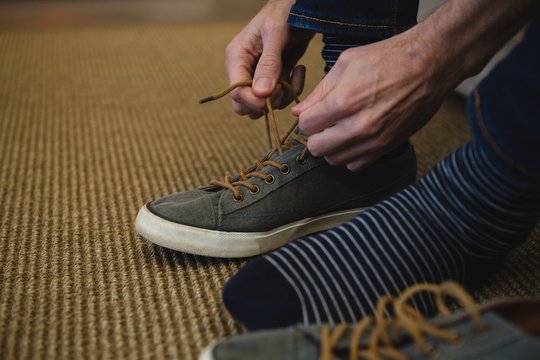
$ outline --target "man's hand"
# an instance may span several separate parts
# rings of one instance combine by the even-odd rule
[[[286,20],[294,0],[270,0],[241,32],[231,41],[226,50],[226,66],[230,83],[253,79],[253,88],[238,88],[231,93],[233,110],[240,115],[247,115],[254,119],[260,117],[265,106],[264,98],[272,95],[272,103],[277,108],[282,108],[286,106],[293,100],[291,95],[284,91],[278,83],[280,79],[290,82],[299,95],[303,90],[305,75],[305,66],[295,65],[305,51],[314,33],[289,27]]]
[[[401,35],[376,43],[344,51],[332,69],[307,98],[293,109],[293,114],[300,117],[300,128],[308,137],[308,149],[315,156],[324,157],[331,165],[345,165],[351,170],[356,171],[366,166],[394,147],[405,141],[425,124],[437,110],[446,94],[455,84],[443,81],[434,81],[433,65],[426,64],[414,49],[406,35]]]
[[[300,117],[300,128],[308,137],[308,148],[313,155],[324,157],[332,165],[345,165],[352,171],[361,169],[404,141],[423,126],[439,107],[445,95],[464,79],[479,72],[499,48],[525,24],[540,0],[521,0],[515,3],[504,0],[449,0],[427,19],[404,33],[380,42],[343,52],[333,68],[314,90],[303,102],[293,108],[293,114]]]

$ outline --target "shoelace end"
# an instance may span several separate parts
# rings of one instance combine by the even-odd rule
[[[203,104],[214,100],[217,99],[213,96],[209,96],[199,100],[199,104]]]

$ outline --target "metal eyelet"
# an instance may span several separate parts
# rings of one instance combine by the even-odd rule
[[[233,194],[233,198],[235,202],[240,202],[244,200],[244,198],[241,194],[239,198],[236,198]]]
[[[259,193],[260,189],[259,186],[255,185],[254,186],[254,190],[249,189],[251,190],[249,190],[250,194],[254,195],[258,193]]]
[[[269,177],[269,179],[266,179],[264,180],[266,184],[270,184],[269,185],[274,183],[275,179],[276,178],[272,175],[268,175]]]
[[[299,154],[296,158],[296,162],[301,165],[305,165],[307,163],[307,159],[306,158],[302,159],[301,160],[300,156]]]
[[[281,173],[285,175],[289,174],[290,170],[290,167],[286,164],[282,164],[283,166],[282,170],[281,168],[280,171]]]

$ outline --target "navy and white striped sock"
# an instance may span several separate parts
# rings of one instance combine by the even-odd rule
[[[386,294],[397,295],[411,285],[421,282],[439,282],[452,279],[473,287],[492,272],[509,250],[527,239],[540,214],[540,194],[537,186],[519,185],[519,175],[508,168],[475,141],[464,146],[443,160],[418,182],[360,214],[352,220],[334,229],[297,240],[278,250],[253,260],[237,273],[224,287],[223,300],[229,312],[251,330],[297,324],[352,322],[365,315],[373,313],[377,299]],[[429,313],[432,305],[430,298],[417,298],[415,305],[425,313]]]
[[[327,74],[336,62],[340,54],[347,49],[365,45],[381,39],[372,38],[358,37],[324,34],[323,37],[324,46],[322,50],[322,56],[325,61],[325,66],[324,70]]]

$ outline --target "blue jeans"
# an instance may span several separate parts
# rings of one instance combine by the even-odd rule
[[[540,189],[540,8],[533,17],[524,40],[484,79],[470,97],[468,108],[472,131],[477,139],[508,166],[522,175],[521,181]],[[333,37],[354,37],[363,38],[363,44],[385,39],[415,26],[419,0],[297,0],[291,9],[288,22],[292,26],[319,32]]]
[[[353,36],[383,39],[397,34],[415,25],[417,21],[418,0],[373,0],[369,1],[355,0],[297,0],[291,9],[288,21],[290,25],[326,34]]]
[[[524,176],[525,181],[531,180],[535,188],[540,188],[540,8],[538,8],[529,25],[523,41],[504,59],[499,63],[479,85],[469,98],[468,106],[472,129],[475,136],[485,146],[490,148],[512,168],[516,170]]]

